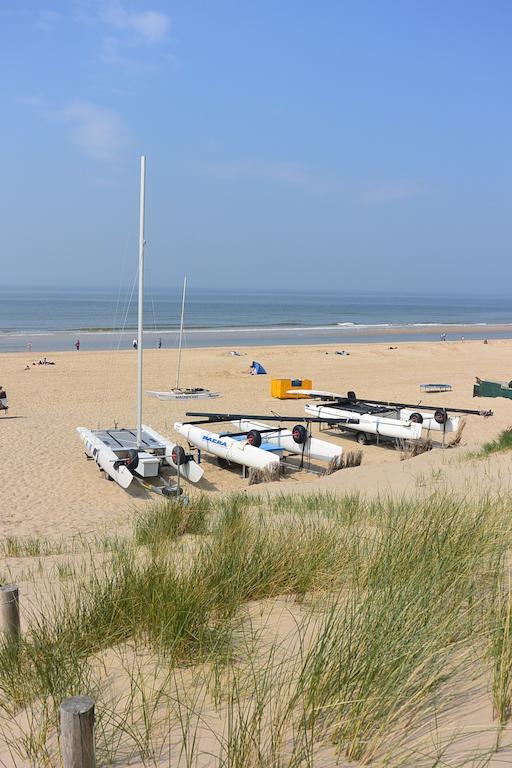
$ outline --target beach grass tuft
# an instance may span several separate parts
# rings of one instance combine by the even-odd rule
[[[135,531],[134,535],[135,543],[139,545],[146,545],[165,542],[186,534],[202,534],[206,532],[208,517],[211,506],[209,499],[203,495],[191,498],[186,505],[180,501],[168,499],[160,500],[151,503],[142,513],[137,515],[135,522]]]
[[[477,454],[473,455],[474,458],[480,458],[488,456],[498,452],[505,451],[512,449],[512,427],[508,427],[507,429],[501,432],[495,440],[485,443]]]

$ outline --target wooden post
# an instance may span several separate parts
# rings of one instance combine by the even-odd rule
[[[1,628],[7,640],[17,643],[20,637],[19,591],[18,586],[13,584],[0,585],[0,606]]]
[[[61,704],[60,711],[61,733],[61,746],[64,768],[95,768],[96,764],[95,755],[94,732],[94,700],[87,696],[77,696],[65,699]]]

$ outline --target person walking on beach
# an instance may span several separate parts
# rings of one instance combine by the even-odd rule
[[[80,341],[78,338],[75,342],[75,347],[78,352],[80,349]]]
[[[138,345],[137,343],[137,339],[134,338],[132,343],[133,349],[137,350]]]
[[[160,336],[158,339],[158,344],[157,342],[158,349],[161,349],[162,345],[162,340]]]

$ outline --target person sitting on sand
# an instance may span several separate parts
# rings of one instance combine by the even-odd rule
[[[266,371],[260,363],[256,361],[252,361],[249,371],[250,375],[257,375],[264,374],[268,373]]]

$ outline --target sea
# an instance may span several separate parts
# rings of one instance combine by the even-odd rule
[[[438,329],[447,332],[447,340],[461,338],[461,325],[466,339],[512,338],[512,299],[505,297],[448,296],[308,290],[301,291],[261,290],[191,290],[187,296],[185,312],[185,345],[189,347],[229,347],[273,345],[366,343],[378,341],[433,340]],[[135,291],[91,288],[0,288],[0,351],[21,351],[46,352],[73,349],[76,338],[80,339],[82,349],[115,349],[131,347],[137,323],[137,297]],[[181,290],[156,288],[145,292],[145,345],[168,347],[176,347],[181,307]]]

